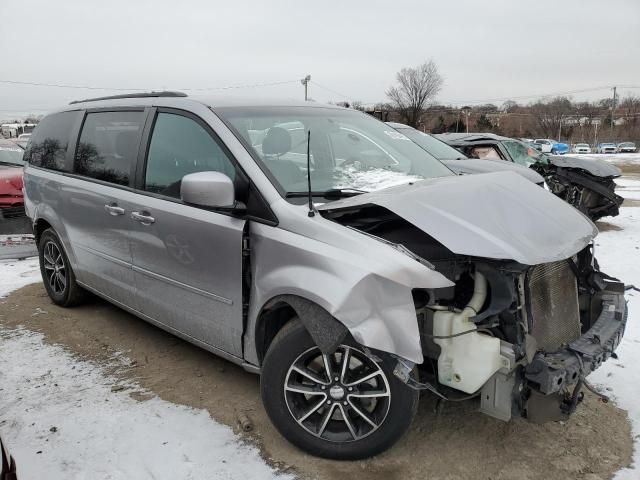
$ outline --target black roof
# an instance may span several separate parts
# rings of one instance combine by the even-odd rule
[[[444,133],[433,135],[437,138],[446,143],[460,145],[471,144],[481,142],[496,142],[506,140],[511,140],[510,138],[491,133]]]

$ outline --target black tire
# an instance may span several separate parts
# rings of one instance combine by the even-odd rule
[[[49,296],[54,303],[63,307],[70,307],[79,304],[85,299],[86,291],[77,284],[75,276],[61,242],[58,237],[52,229],[46,229],[41,236],[38,245],[40,268],[45,288]]]
[[[388,449],[406,433],[417,411],[419,392],[408,387],[393,375],[394,361],[388,354],[376,352],[377,360],[366,354],[363,348],[352,340],[346,340],[330,358],[330,370],[339,375],[324,385],[319,385],[327,379],[326,370],[314,369],[314,363],[306,363],[305,372],[314,374],[317,381],[312,381],[292,368],[295,362],[297,367],[312,358],[323,363],[325,359],[300,321],[296,319],[285,325],[271,343],[263,364],[261,380],[261,394],[264,406],[273,424],[286,439],[304,451],[317,456],[340,460],[352,460],[371,457]],[[314,389],[313,395],[303,394],[299,391],[286,391],[284,387]],[[349,388],[367,375],[375,375],[372,379]],[[374,427],[366,421],[363,413],[378,426]],[[348,368],[345,375],[342,363],[345,357]],[[307,413],[315,408],[314,413],[300,423]],[[387,388],[389,395],[382,396]],[[369,398],[376,394],[381,398]]]

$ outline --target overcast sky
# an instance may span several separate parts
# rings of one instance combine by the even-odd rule
[[[478,103],[487,99],[499,104],[502,99],[573,91],[613,85],[640,85],[640,0],[476,0],[430,1],[326,0],[316,1],[254,0],[248,1],[144,0],[0,0],[0,80],[116,88],[155,89],[213,89],[187,94],[226,93],[303,99],[302,77],[311,74],[310,96],[317,101],[359,100],[366,103],[385,100],[385,90],[393,84],[397,70],[433,58],[446,82],[437,99],[443,103]],[[40,112],[75,99],[119,93],[111,90],[89,90],[0,84],[0,119],[19,112]],[[281,85],[219,91],[212,88],[289,81]],[[574,94],[576,99],[610,97],[610,89]],[[640,94],[640,89],[621,89],[621,94]]]

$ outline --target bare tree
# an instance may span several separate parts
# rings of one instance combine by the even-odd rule
[[[573,110],[573,106],[570,100],[565,97],[557,97],[547,102],[538,101],[530,107],[531,112],[544,136],[551,138],[555,138],[561,131],[561,127],[563,123]]]
[[[501,110],[504,112],[509,113],[514,111],[518,106],[518,105],[515,101],[511,100],[506,100],[502,105]]]
[[[397,110],[403,120],[409,125],[416,128],[420,122],[420,118],[428,102],[436,96],[442,87],[443,79],[439,72],[436,64],[432,59],[414,68],[404,68],[396,74],[397,85],[389,88],[386,93],[391,102]]]

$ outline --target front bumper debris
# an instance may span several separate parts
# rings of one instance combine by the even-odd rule
[[[627,312],[626,301],[624,297],[624,285],[620,283],[609,283],[602,296],[602,310],[598,318],[588,331],[559,351],[552,353],[538,352],[525,370],[525,377],[531,387],[538,392],[545,395],[553,394],[564,390],[589,374],[596,369],[611,356],[615,356],[614,352],[623,337],[627,320]]]

